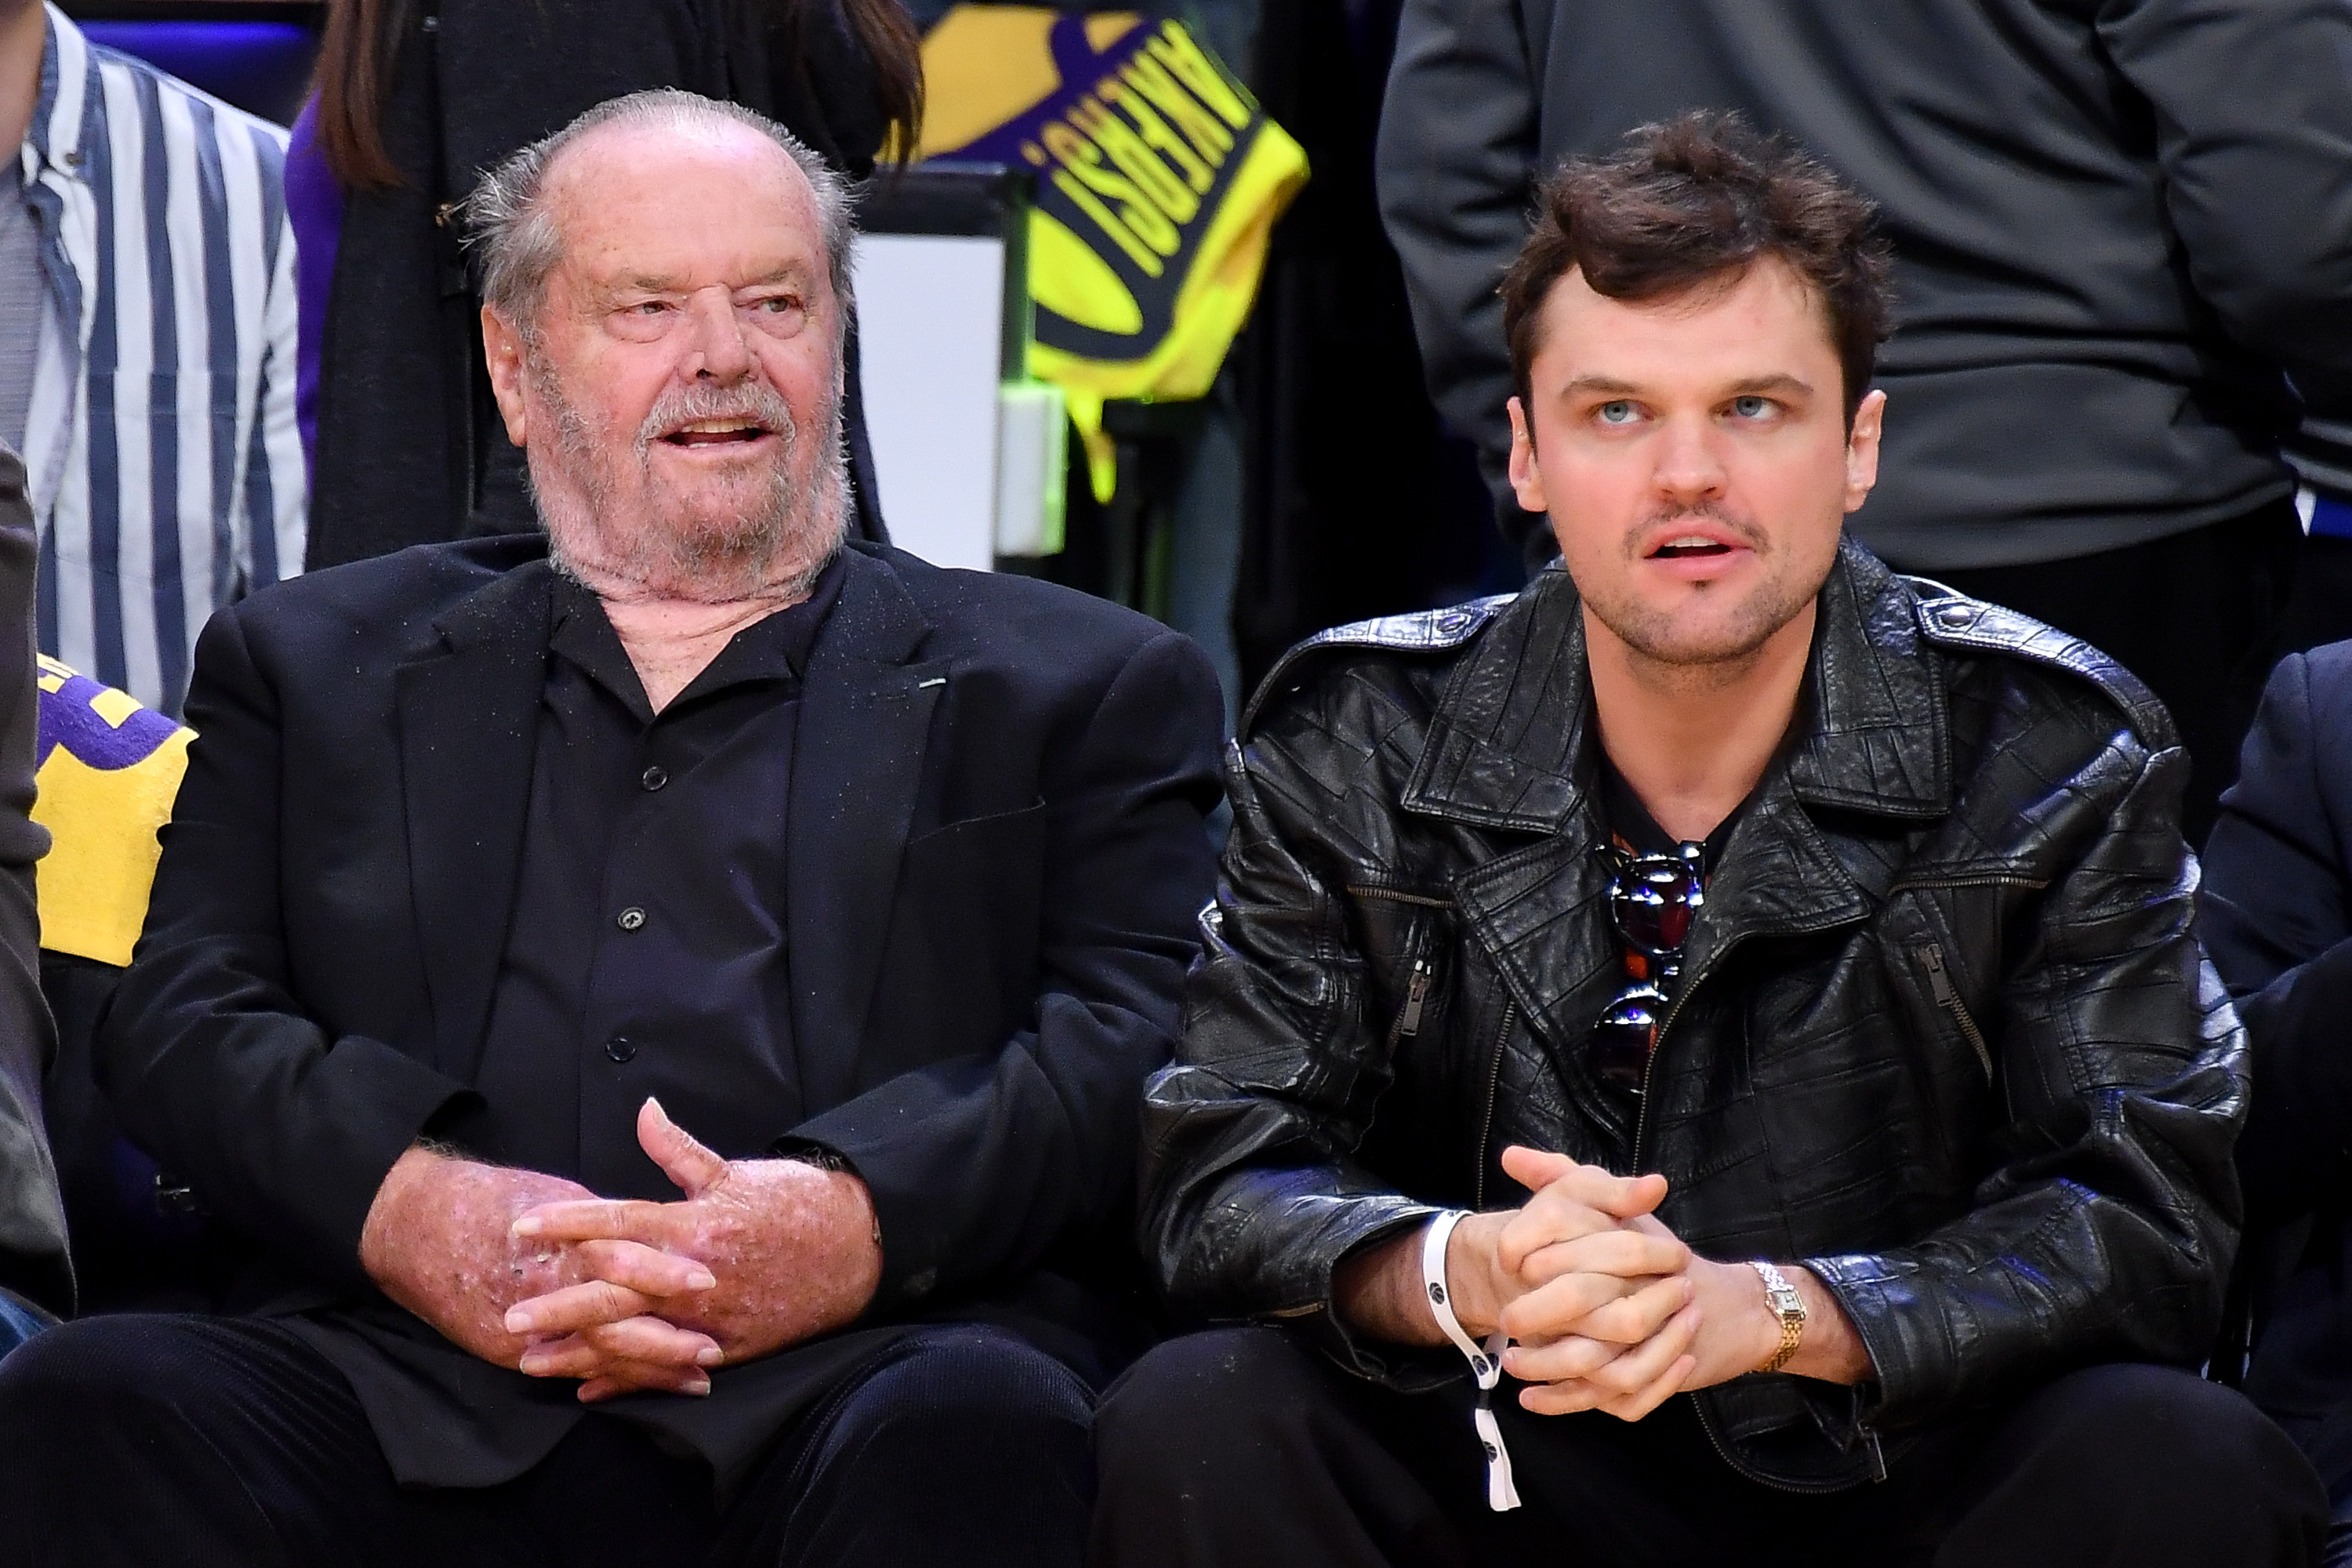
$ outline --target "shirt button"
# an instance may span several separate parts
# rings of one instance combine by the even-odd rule
[[[646,923],[647,914],[641,907],[630,906],[619,912],[615,919],[616,926],[625,932],[635,932]]]
[[[658,791],[669,782],[669,777],[665,769],[656,764],[647,767],[641,776],[642,786],[647,791]]]
[[[637,1049],[632,1041],[623,1037],[614,1037],[607,1041],[604,1049],[609,1058],[616,1063],[626,1063],[634,1058]]]

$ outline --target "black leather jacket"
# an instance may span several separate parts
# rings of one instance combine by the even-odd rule
[[[1520,596],[1339,629],[1302,645],[1268,678],[1227,758],[1234,821],[1177,1061],[1148,1090],[1144,1242],[1174,1303],[1209,1318],[1295,1321],[1360,1373],[1411,1388],[1462,1375],[1461,1360],[1360,1339],[1330,1311],[1332,1268],[1347,1252],[1448,1205],[1501,1208],[1525,1200],[1497,1159],[1515,1142],[1672,1182],[1660,1218],[1706,1257],[1800,1260],[1820,1276],[1861,1331],[1876,1375],[1858,1392],[1781,1374],[1745,1376],[1695,1396],[1708,1430],[1735,1468],[1773,1485],[1829,1490],[1877,1474],[1906,1432],[2093,1361],[2196,1363],[2214,1336],[2240,1210],[2231,1148],[2245,1106],[2243,1033],[2190,930],[2197,870],[2176,826],[2186,761],[2165,713],[2135,679],[2090,647],[2012,613],[1900,577],[1849,542],[1824,589],[1800,719],[1735,830],[1686,945],[1683,984],[1663,1025],[1642,1114],[1606,1093],[1587,1067],[1587,1031],[1623,975],[1605,910],[1580,612],[1571,582],[1555,567]]]

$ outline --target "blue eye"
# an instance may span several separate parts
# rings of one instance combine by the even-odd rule
[[[1638,416],[1636,405],[1629,400],[1618,399],[1602,404],[1595,410],[1596,416],[1601,423],[1609,425],[1631,424]]]
[[[1770,399],[1759,395],[1749,395],[1736,398],[1732,405],[1733,412],[1741,419],[1755,419],[1767,416],[1775,410],[1775,405]]]

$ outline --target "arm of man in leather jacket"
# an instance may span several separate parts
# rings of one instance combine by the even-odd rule
[[[1178,1310],[1214,1318],[1287,1319],[1318,1335],[1338,1358],[1364,1374],[1411,1386],[1434,1386],[1456,1372],[1459,1357],[1382,1343],[1354,1331],[1332,1308],[1334,1268],[1360,1245],[1414,1226],[1439,1211],[1361,1166],[1354,1155],[1391,1075],[1382,1033],[1371,1023],[1366,965],[1355,952],[1341,899],[1300,853],[1321,792],[1337,796],[1361,758],[1331,757],[1319,772],[1308,753],[1290,752],[1274,777],[1229,743],[1225,773],[1233,816],[1216,900],[1202,916],[1205,955],[1192,975],[1179,1058],[1148,1084],[1144,1109],[1142,1227],[1146,1254]],[[1252,754],[1279,742],[1254,737]]]
[[[2123,731],[2049,791],[2044,829],[2058,844],[2081,843],[2032,910],[2031,927],[2006,934],[1992,1005],[1995,1104],[2008,1118],[1987,1128],[1989,1163],[1969,1212],[1908,1245],[1870,1253],[1801,1259],[1839,1299],[1867,1346],[1876,1377],[1864,1414],[1875,1424],[1895,1427],[2013,1394],[2076,1366],[2123,1360],[2194,1366],[2210,1348],[2236,1245],[2242,1204],[2230,1152],[2246,1110],[2246,1035],[2193,934],[2198,868],[2179,837],[2179,805],[2188,756],[2168,740],[2146,747]]]

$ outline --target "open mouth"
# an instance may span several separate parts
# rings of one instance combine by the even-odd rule
[[[766,426],[750,418],[696,420],[660,437],[665,443],[679,447],[705,447],[750,444],[771,433]]]
[[[1652,551],[1652,559],[1672,560],[1725,555],[1730,553],[1730,547],[1717,541],[1699,536],[1684,536],[1666,541]]]

